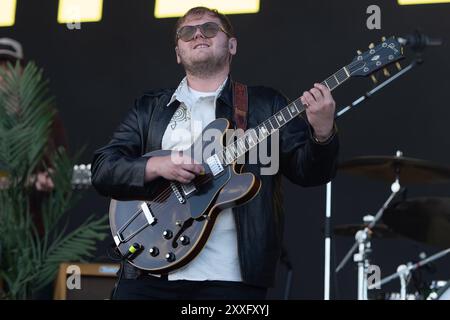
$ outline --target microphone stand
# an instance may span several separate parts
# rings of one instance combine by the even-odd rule
[[[331,181],[327,183],[326,190],[326,206],[325,229],[325,254],[324,267],[325,265],[324,272],[324,300],[330,300],[330,279],[331,271],[330,273],[331,267]]]
[[[423,63],[423,60],[420,54],[421,53],[417,53],[415,59],[406,67],[401,70],[391,77],[387,79],[354,101],[349,105],[340,109],[340,111],[336,113],[335,119],[337,119],[350,110],[369,98],[374,94],[386,86],[415,67]]]
[[[324,280],[324,300],[330,300],[331,264],[331,182],[328,182],[326,189],[326,203],[325,230],[325,235]],[[355,100],[350,105],[340,108],[340,109],[335,116],[335,121],[347,112],[373,96],[377,92],[415,67],[420,65],[424,62],[421,55],[418,51],[413,61],[406,67],[401,70],[391,77],[382,82],[369,91]],[[358,243],[355,244],[344,259],[345,260],[344,264],[336,269],[336,274],[343,267],[349,258],[352,252],[354,252],[358,246]],[[366,241],[362,239],[363,242]]]

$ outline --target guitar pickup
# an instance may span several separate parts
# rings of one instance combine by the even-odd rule
[[[210,169],[210,170],[214,177],[215,176],[224,171],[224,169],[217,154],[212,155],[214,156],[209,157],[206,161]]]
[[[197,189],[194,183],[190,182],[192,183],[184,184],[181,185],[181,186],[183,193],[185,197],[196,191],[197,191]]]
[[[183,204],[187,201],[185,199],[178,188],[175,184],[176,183],[171,182],[170,185],[172,189],[172,190],[180,203]]]

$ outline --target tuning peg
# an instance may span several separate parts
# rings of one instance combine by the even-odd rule
[[[399,71],[403,68],[402,67],[399,62],[396,62],[395,65]]]
[[[386,41],[386,37],[384,36],[382,36],[381,39],[383,42]]]
[[[374,43],[370,43],[369,45],[369,49],[373,49],[375,47]]]
[[[387,68],[384,68],[383,71],[384,76],[389,77],[390,77],[390,73]]]
[[[378,79],[375,77],[376,76],[372,74],[370,77],[374,84],[377,84],[378,83]]]
[[[356,51],[358,55],[361,55],[362,53],[362,51],[360,50],[358,50]]]

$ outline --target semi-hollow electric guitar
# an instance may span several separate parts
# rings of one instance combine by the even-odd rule
[[[227,144],[223,138],[230,125],[228,120],[219,118],[207,125],[203,132],[213,129],[220,131],[223,135],[205,142],[202,134],[185,153],[190,155],[205,168],[206,174],[197,176],[190,184],[184,184],[159,178],[154,183],[158,186],[156,191],[146,199],[127,201],[112,200],[110,206],[110,227],[116,245],[121,254],[134,266],[156,274],[166,273],[186,265],[200,252],[207,240],[219,213],[224,209],[242,204],[252,199],[259,192],[260,182],[252,173],[241,173],[242,168],[235,161],[266,138],[306,110],[299,97],[281,110],[256,127],[248,130],[236,140]],[[402,48],[395,37],[383,40],[380,44],[363,53],[358,54],[352,61],[321,83],[333,90],[351,77],[370,75],[376,71],[403,58]],[[143,156],[166,156],[171,154],[171,150],[160,150],[149,153]],[[207,150],[214,150],[205,157],[203,153],[197,158],[192,150]]]

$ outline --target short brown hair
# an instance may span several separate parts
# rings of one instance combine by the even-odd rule
[[[206,7],[198,6],[200,7],[194,7],[189,10],[181,17],[178,20],[175,27],[175,36],[174,34],[175,46],[178,40],[177,33],[179,28],[184,22],[188,16],[197,16],[201,17],[205,14],[209,14],[219,19],[225,31],[234,38],[234,31],[230,21],[227,16],[219,12],[215,9],[211,9]]]

